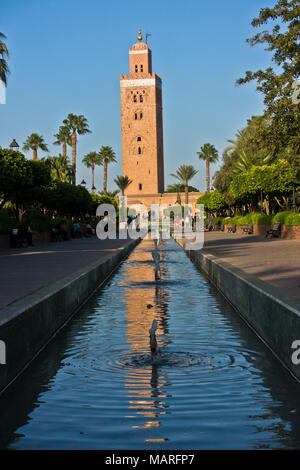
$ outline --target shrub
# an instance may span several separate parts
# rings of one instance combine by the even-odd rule
[[[277,214],[273,217],[273,222],[279,222],[284,225],[293,225],[295,226],[300,225],[300,213],[295,213],[291,211],[284,211]]]

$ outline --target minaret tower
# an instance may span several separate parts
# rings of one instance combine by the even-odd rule
[[[162,112],[162,82],[160,77],[152,73],[152,54],[147,44],[142,42],[141,30],[139,28],[138,41],[129,51],[129,59],[130,71],[129,76],[120,76],[121,104],[122,153],[123,165],[123,176],[127,175],[133,182],[129,186],[125,192],[126,195],[146,195],[164,193],[163,135]]]

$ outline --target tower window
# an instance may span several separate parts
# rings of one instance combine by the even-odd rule
[[[139,183],[139,190],[142,190],[142,185],[143,184]]]
[[[140,102],[143,102],[143,97],[144,96],[140,95]]]
[[[141,112],[140,114],[140,119],[144,118],[143,117],[143,114]]]
[[[140,71],[143,72],[143,65],[140,65]]]
[[[141,147],[138,147],[138,154],[141,155],[142,151],[141,152]]]
[[[137,141],[141,141],[141,137],[139,137],[141,136],[137,137]]]
[[[135,71],[137,74],[138,70],[138,65],[135,65]]]
[[[135,113],[135,117],[134,117],[136,121],[137,119],[137,113]]]
[[[133,102],[137,102],[137,97],[135,94],[133,97]]]

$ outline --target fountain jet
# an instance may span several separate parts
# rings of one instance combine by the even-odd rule
[[[157,329],[157,321],[155,320],[154,319],[151,327],[149,331],[150,337],[150,346],[152,362],[153,361],[155,362],[157,358],[160,353],[160,351],[158,347],[155,333]]]

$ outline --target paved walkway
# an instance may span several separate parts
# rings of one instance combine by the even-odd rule
[[[96,237],[89,239],[75,239],[70,241],[58,243],[51,243],[28,248],[3,250],[0,251],[0,308],[5,306],[50,284],[62,278],[117,249],[128,242],[121,240],[109,240],[101,241]],[[206,232],[204,250],[245,271],[281,289],[287,294],[300,298],[300,240],[282,240],[278,239],[266,240],[260,236],[231,234],[220,232]]]
[[[126,244],[128,240],[100,240],[96,237],[89,238],[73,239],[69,241],[43,244],[33,247],[4,250],[0,250],[0,308],[10,304],[15,301],[70,274]]]
[[[267,240],[260,236],[235,234],[219,232],[205,232],[205,241],[203,251],[212,254],[225,261],[279,288],[286,294],[300,298],[300,240],[287,240],[275,239]]]

